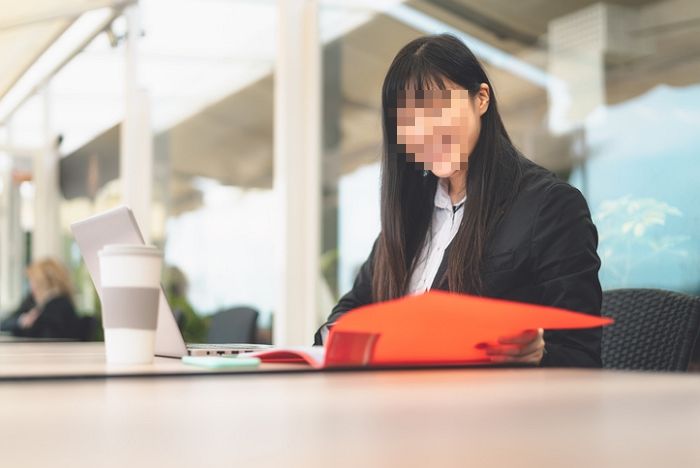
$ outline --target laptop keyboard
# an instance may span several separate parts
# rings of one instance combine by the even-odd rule
[[[207,343],[188,343],[187,347],[191,349],[222,349],[226,350],[237,349],[243,349],[247,350],[254,349],[266,349],[271,347],[271,345],[252,344],[238,343],[223,344]]]

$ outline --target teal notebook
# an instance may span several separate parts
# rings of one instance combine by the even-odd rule
[[[183,363],[196,366],[214,369],[229,368],[235,368],[248,369],[257,368],[260,363],[260,359],[253,357],[233,357],[211,356],[183,356],[181,359]]]

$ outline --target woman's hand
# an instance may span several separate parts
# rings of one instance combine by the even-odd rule
[[[29,311],[20,315],[18,319],[18,323],[21,329],[26,329],[32,327],[35,322],[40,315],[40,311],[38,307],[34,307]]]
[[[527,330],[519,334],[511,336],[500,337],[497,344],[487,343],[480,343],[477,347],[486,351],[492,362],[499,363],[522,363],[539,364],[544,356],[544,349],[545,343],[543,337],[543,328],[535,330]]]

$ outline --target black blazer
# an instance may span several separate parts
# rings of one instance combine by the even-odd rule
[[[596,252],[598,238],[586,201],[580,192],[548,171],[529,161],[523,160],[523,175],[519,192],[510,208],[503,216],[485,250],[482,273],[485,289],[483,296],[559,307],[598,316],[601,308],[602,292],[598,277],[600,260]],[[544,331],[545,355],[541,364],[547,366],[601,367],[601,328],[596,329]],[[349,310],[373,302],[371,293],[373,258],[377,243],[376,240],[369,257],[361,267],[351,290],[342,297],[331,313],[326,324],[332,323]],[[451,245],[446,250],[432,288],[447,290],[446,278],[440,281],[446,269]],[[315,336],[315,344],[322,344],[320,329]]]
[[[41,313],[31,327],[25,329],[20,327],[18,321],[19,316],[15,317],[12,322],[3,323],[3,329],[10,331],[16,336],[22,336],[38,338],[48,338],[81,339],[81,329],[80,320],[70,299],[66,296],[58,296],[51,299],[44,305]]]
[[[29,311],[36,306],[32,293],[27,293],[20,304],[15,311],[11,313],[0,322],[0,331],[8,331],[13,332],[18,326],[18,320],[21,315]]]

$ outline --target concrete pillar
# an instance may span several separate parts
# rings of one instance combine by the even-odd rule
[[[273,337],[275,344],[282,345],[311,344],[317,322],[319,293],[320,218],[320,197],[321,179],[320,162],[321,144],[321,50],[318,21],[318,5],[316,0],[278,0],[278,33],[274,93],[274,174],[273,187],[277,203],[276,217],[279,228],[276,232],[278,301],[275,311]]]
[[[8,154],[0,153],[0,311],[9,311],[16,307],[21,299],[21,294],[23,271],[24,245],[22,232],[20,224],[20,197],[18,188],[12,181],[12,161]]]
[[[133,4],[124,11],[127,22],[127,34],[125,48],[125,112],[120,135],[120,176],[123,202],[132,209],[146,242],[150,242],[151,226],[150,228],[153,185],[153,142],[150,118],[150,102],[148,92],[140,86],[138,67],[138,40],[141,29],[138,6]]]
[[[43,105],[43,122],[44,146],[42,150],[37,152],[33,159],[33,179],[35,190],[34,213],[34,227],[32,241],[31,255],[32,261],[45,257],[61,258],[61,237],[59,219],[60,202],[58,153],[57,138],[51,123],[51,91],[49,82],[44,87],[41,93]]]

